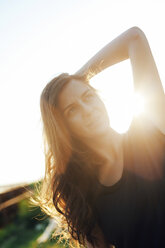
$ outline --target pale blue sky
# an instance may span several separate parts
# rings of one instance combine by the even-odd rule
[[[164,1],[148,0],[127,1],[113,0],[56,0],[52,1],[48,0],[17,0],[13,1],[5,0],[0,0],[0,76],[1,80],[0,87],[0,109],[1,113],[0,136],[0,147],[1,151],[0,162],[0,185],[18,182],[31,181],[36,180],[43,176],[44,172],[44,160],[42,144],[39,102],[40,93],[45,85],[53,76],[63,72],[73,73],[91,57],[91,56],[119,34],[132,26],[139,26],[146,34],[156,61],[160,75],[164,85],[165,80],[164,59],[165,51],[164,46],[165,42],[164,27],[165,20],[164,9]],[[125,76],[125,81],[131,81],[130,70],[128,62],[124,62],[121,68],[123,80]],[[121,81],[119,75],[117,66],[111,69],[110,76],[114,79],[110,82]],[[102,87],[107,91],[105,84],[101,82]],[[119,86],[122,90],[124,83]]]

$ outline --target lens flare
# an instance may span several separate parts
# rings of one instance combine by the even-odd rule
[[[136,93],[134,94],[133,105],[133,114],[134,116],[138,116],[144,112],[145,108],[145,103],[143,95],[140,93]]]

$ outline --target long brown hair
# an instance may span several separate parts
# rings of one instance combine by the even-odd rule
[[[85,245],[85,239],[94,246],[95,237],[92,235],[92,231],[96,224],[96,218],[93,205],[97,195],[97,169],[96,156],[93,156],[92,152],[82,143],[74,138],[72,136],[68,130],[60,112],[58,108],[58,96],[65,84],[69,83],[70,80],[75,79],[81,80],[84,83],[89,83],[87,79],[65,73],[63,73],[49,82],[43,90],[40,99],[40,104],[43,127],[44,150],[45,156],[45,176],[37,190],[35,197],[33,197],[33,203],[40,206],[43,211],[48,215],[56,219],[59,228],[54,235],[58,235],[61,233],[63,238],[68,239],[75,242],[76,248],[80,245]]]

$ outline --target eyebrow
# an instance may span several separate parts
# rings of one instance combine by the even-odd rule
[[[63,110],[64,113],[68,108],[69,108],[75,105],[74,101],[73,103],[70,104],[66,106]],[[88,89],[84,92],[83,93],[81,96],[82,99],[87,93],[91,91],[91,89]]]

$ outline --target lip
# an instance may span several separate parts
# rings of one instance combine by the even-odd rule
[[[89,120],[91,121],[87,123],[86,126],[89,127],[93,126],[94,124],[98,123],[99,118],[97,117],[93,118],[91,119],[93,120]]]

